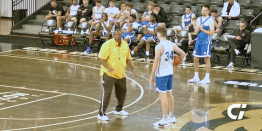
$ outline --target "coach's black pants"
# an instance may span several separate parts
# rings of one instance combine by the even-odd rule
[[[118,79],[116,79],[107,75],[108,74],[104,74],[102,78],[102,85],[103,91],[102,95],[101,102],[99,110],[99,115],[104,116],[102,115],[106,115],[105,112],[107,110],[110,100],[111,94],[113,87],[114,85],[115,87],[115,94],[118,101],[118,105],[116,107],[115,111],[121,111],[123,107],[126,95],[126,90],[127,92],[126,85],[126,78]]]
[[[185,39],[183,40],[182,40],[181,44],[181,48],[186,54],[188,52],[188,48],[189,44],[188,46],[189,39]],[[196,41],[193,41],[193,43],[191,45],[195,46]]]
[[[229,38],[228,41],[230,46],[231,58],[231,62],[235,63],[233,62],[235,62],[236,52],[235,54],[235,49],[239,50],[240,52],[245,48],[245,44],[239,42],[235,39]]]

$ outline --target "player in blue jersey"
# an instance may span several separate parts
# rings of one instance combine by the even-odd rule
[[[177,36],[176,38],[177,32],[178,32],[182,30],[188,30],[189,28],[192,24],[192,18],[197,16],[195,14],[191,12],[191,8],[190,6],[186,6],[185,10],[186,14],[182,16],[181,22],[182,20],[182,25],[176,26],[173,27],[173,29],[175,33],[175,42],[177,42]]]
[[[210,59],[211,55],[212,37],[214,34],[214,21],[211,16],[208,15],[210,11],[210,6],[208,5],[204,5],[202,8],[202,16],[200,16],[197,20],[197,26],[195,30],[196,33],[198,33],[197,35],[197,39],[193,53],[194,57],[194,72],[195,70],[194,78],[189,80],[190,83],[197,83],[199,82],[201,84],[209,84],[210,82],[210,77],[209,79],[211,66]],[[204,58],[206,65],[206,74],[204,79],[200,81],[198,73],[199,69],[199,58]]]
[[[170,123],[172,123],[176,122],[176,119],[173,113],[174,111],[174,100],[172,92],[173,75],[173,71],[174,53],[175,52],[179,55],[181,60],[185,57],[185,53],[181,49],[176,46],[176,44],[166,39],[167,31],[166,27],[162,26],[158,26],[156,30],[157,32],[157,36],[160,41],[160,43],[156,46],[155,51],[155,57],[153,66],[151,74],[150,81],[153,84],[156,76],[156,84],[157,88],[156,91],[159,92],[159,97],[161,101],[162,112],[163,114],[163,118],[159,121],[155,123],[154,124],[155,127],[165,127],[170,126]],[[169,110],[169,115],[168,113]]]
[[[128,21],[123,26],[122,31],[123,35],[122,33],[122,39],[124,40],[130,45],[133,40],[134,40],[135,34],[137,32],[138,26],[139,25],[136,21],[135,23],[136,17],[136,15],[135,14],[131,14]]]
[[[150,23],[149,23],[145,26],[144,35],[137,46],[132,50],[134,51],[131,51],[132,56],[135,52],[136,52],[141,48],[142,48],[145,43],[146,45],[146,54],[145,61],[148,62],[149,62],[149,56],[150,44],[155,43],[157,39],[156,32],[156,27],[158,26],[157,19],[157,15],[155,13],[151,13],[150,19]]]

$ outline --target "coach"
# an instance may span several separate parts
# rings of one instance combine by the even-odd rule
[[[100,74],[102,77],[102,85],[103,91],[100,108],[99,109],[99,113],[97,117],[100,120],[108,120],[110,119],[106,116],[105,112],[109,104],[110,99],[113,86],[115,86],[115,94],[118,101],[118,104],[115,109],[114,114],[117,115],[128,115],[128,113],[123,110],[122,110],[124,103],[126,95],[126,83],[125,68],[127,64],[132,70],[134,74],[136,74],[133,66],[131,62],[131,57],[130,53],[129,46],[123,39],[122,41],[122,34],[121,30],[115,30],[114,35],[114,37],[103,44],[99,54],[98,56],[101,63],[101,70]]]

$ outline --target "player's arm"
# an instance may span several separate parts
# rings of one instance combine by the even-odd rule
[[[51,15],[51,17],[54,17],[61,16],[62,12],[63,11],[57,11],[59,12],[55,15]]]
[[[184,16],[183,15],[181,20],[182,22],[182,28],[186,27],[185,26]]]
[[[183,60],[185,56],[185,52],[178,47],[174,42],[173,44],[173,51],[177,53],[175,54],[178,54],[180,58],[180,59],[182,63],[182,59]]]
[[[124,29],[124,28],[120,29],[122,30],[122,33],[126,33],[129,32]],[[123,28],[125,26],[124,24]]]
[[[157,35],[157,31],[155,30],[153,31],[147,30],[148,33],[154,36]]]
[[[163,53],[163,46],[161,45],[157,45],[155,49],[155,57],[153,65],[151,74],[151,78],[154,78],[155,77],[155,73],[157,69],[157,68],[159,65],[160,58]]]
[[[66,13],[66,17],[70,15],[70,13],[69,15],[70,11],[71,5],[70,6],[66,12],[65,15]]]
[[[198,22],[198,18],[196,21],[196,25],[195,32],[196,34],[199,33],[200,29]]]
[[[96,7],[93,7],[92,10],[92,14],[91,18],[94,19],[95,19],[95,9],[94,8]]]
[[[102,13],[104,13],[105,9],[105,7],[102,8]]]
[[[114,24],[115,23],[111,20],[110,19],[110,23],[108,27],[106,26],[104,22],[103,21],[104,27],[108,33],[109,32],[110,32]]]
[[[222,24],[223,22],[223,18],[221,17],[220,16],[217,24],[219,26],[215,26],[218,28],[216,29],[221,29]]]
[[[128,32],[131,32],[132,34],[132,30],[133,32],[135,28],[130,25],[130,23],[126,24],[128,25]]]
[[[209,35],[213,36],[214,34],[214,21],[212,20],[211,19],[209,27],[210,31],[208,31],[204,29],[203,30],[203,25],[200,26],[200,30]]]
[[[122,11],[121,9],[117,15],[116,14],[116,19],[119,19],[121,14],[121,10]]]

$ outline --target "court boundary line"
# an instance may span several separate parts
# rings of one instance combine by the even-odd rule
[[[85,120],[97,117],[95,116],[91,117],[89,117],[87,118],[81,119],[70,121],[63,122],[52,124],[40,126],[29,127],[25,128],[13,129],[8,129],[9,131],[16,130],[22,130],[36,128],[49,127],[51,126],[64,124],[76,122]],[[43,61],[53,61],[55,60],[49,60],[41,58],[26,57],[22,57],[13,55],[3,55],[1,54],[0,56],[12,57],[14,58],[29,59]],[[142,86],[138,83],[134,80],[132,78],[133,82],[135,81],[135,82],[140,88],[141,92],[139,98],[135,101],[126,106],[123,107],[123,109],[132,105],[139,101],[143,96],[144,94],[144,90]],[[72,64],[84,67],[91,68],[99,70],[100,68],[93,67],[85,65],[78,64],[74,63],[67,62],[56,60],[58,61],[55,61],[55,62],[67,64]],[[110,114],[114,112],[115,111],[111,111],[106,114]],[[126,78],[130,80],[131,80],[131,78],[127,77]],[[143,76],[142,78],[144,78]]]

